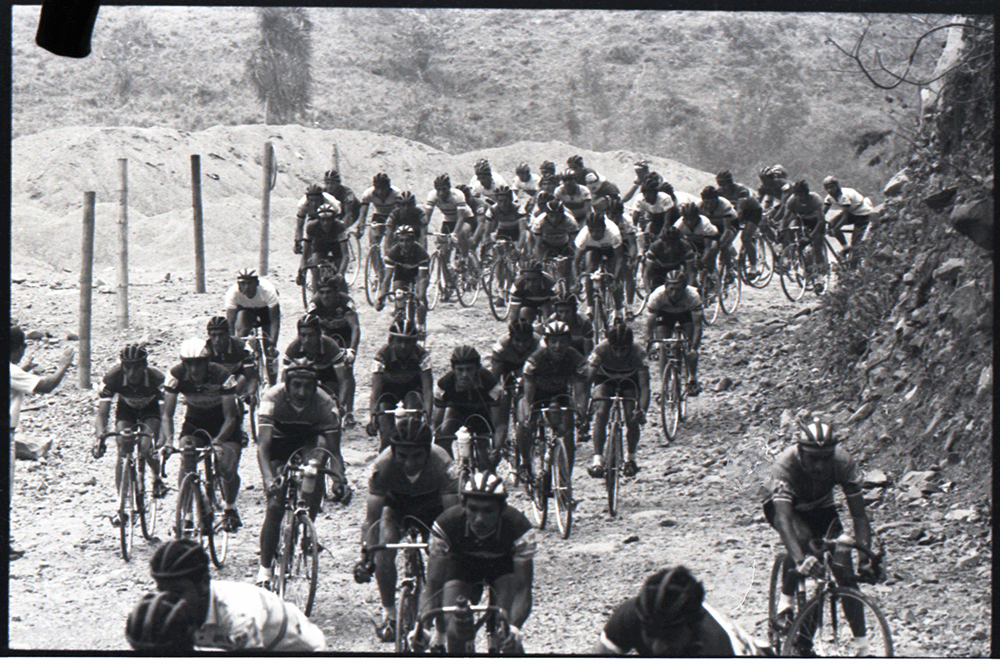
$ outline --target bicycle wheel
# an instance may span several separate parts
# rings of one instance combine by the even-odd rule
[[[721,302],[719,298],[719,274],[715,271],[710,271],[706,268],[702,273],[700,285],[700,290],[702,297],[702,302],[706,304],[703,321],[705,325],[712,325],[717,321],[721,308]]]
[[[790,301],[795,302],[801,299],[806,289],[805,270],[800,249],[793,242],[783,250],[780,256],[780,264],[782,268],[779,276],[783,292]]]
[[[307,270],[304,276],[301,288],[302,299],[304,311],[309,311],[309,284],[311,276],[311,272]]]
[[[212,479],[212,490],[210,494],[210,502],[212,506],[213,522],[211,529],[213,537],[209,542],[211,559],[217,568],[221,568],[224,564],[228,550],[229,533],[223,529],[224,500],[225,496],[222,480],[217,476]]]
[[[360,272],[361,256],[360,239],[352,233],[348,234],[347,249],[349,258],[344,277],[349,286],[354,286]]]
[[[768,592],[768,635],[771,646],[779,651],[785,634],[780,633],[775,625],[776,621],[778,603],[787,560],[786,555],[782,552],[776,556],[771,569]]]
[[[609,514],[614,518],[617,514],[619,496],[621,467],[623,458],[622,439],[622,423],[615,418],[611,425],[610,433],[606,447],[605,481],[608,503]]]
[[[734,314],[739,306],[741,296],[742,282],[740,278],[736,273],[733,268],[727,264],[723,266],[720,279],[719,304],[723,312],[729,315]]]
[[[509,279],[510,269],[504,262],[503,257],[491,264],[490,274],[487,280],[487,295],[492,315],[498,321],[505,321],[509,316],[511,305],[509,289]]]
[[[607,326],[606,315],[603,299],[600,294],[595,294],[594,302],[593,321],[593,340],[595,348],[600,343],[602,336],[606,337]]]
[[[137,460],[134,467],[134,474],[136,481],[134,485],[134,493],[135,497],[134,501],[140,524],[142,534],[144,539],[148,541],[153,539],[154,534],[153,529],[155,525],[155,501],[152,497],[152,492],[147,493],[145,489],[145,466]],[[150,524],[149,514],[152,510],[152,524]]]
[[[295,605],[308,617],[312,610],[318,582],[318,545],[313,524],[306,513],[290,510],[285,513],[280,550],[278,593],[281,598]]]
[[[427,294],[428,304],[428,310],[433,310],[436,306],[443,290],[442,285],[443,278],[441,268],[441,261],[439,252],[435,251],[431,256],[429,261]]]
[[[552,483],[552,492],[555,502],[557,524],[563,539],[568,539],[571,530],[573,506],[571,479],[571,471],[564,441],[560,440],[555,448],[551,467]]]
[[[747,257],[746,250],[741,251],[739,267],[740,275],[745,283],[754,288],[762,289],[770,282],[774,272],[774,250],[770,242],[763,234],[758,232],[753,241],[754,248],[757,256],[757,262],[755,266],[751,266]],[[753,276],[749,275],[750,269],[755,267],[759,273]]]
[[[863,656],[888,658],[894,656],[891,634],[886,618],[874,601],[859,591],[849,588],[838,587],[815,597],[806,604],[797,617],[784,641],[781,654],[785,656],[803,655],[809,645],[809,625],[816,625],[811,643],[812,651],[819,657],[848,657]],[[846,616],[844,604],[855,607],[864,619],[867,630],[868,653],[858,654],[852,646],[854,635]],[[868,627],[870,617],[875,619],[876,626]]]
[[[661,383],[661,397],[660,401],[661,421],[664,434],[668,442],[674,442],[682,416],[682,409],[681,378],[676,363],[668,362],[664,370]]]
[[[198,529],[196,490],[195,486],[197,477],[196,472],[189,472],[184,478],[179,489],[175,515],[175,524],[174,531],[176,539],[191,539],[197,541],[201,540]]]
[[[128,457],[123,457],[119,463],[122,467],[120,484],[119,489],[118,514],[120,538],[120,547],[122,556],[125,561],[129,561],[133,543],[135,528],[135,518],[134,469]]]
[[[516,478],[516,455],[511,446],[503,445],[500,458],[497,462],[494,470],[494,474],[503,481],[507,488],[512,488],[517,485]]]
[[[370,306],[374,306],[376,301],[382,276],[380,246],[376,244],[371,247],[368,252],[365,259],[364,276],[364,283],[366,299]]]
[[[544,529],[547,521],[548,511],[548,497],[546,485],[552,485],[546,483],[548,476],[545,472],[544,465],[544,459],[547,442],[542,433],[543,428],[539,427],[534,441],[533,460],[534,477],[527,490],[529,494],[536,523],[538,529]]]
[[[396,624],[395,647],[396,653],[412,653],[407,636],[413,628],[419,616],[418,606],[419,590],[415,590],[412,583],[407,582],[401,585],[396,602]]]
[[[470,253],[465,262],[463,269],[457,277],[456,282],[459,286],[456,294],[461,305],[465,307],[472,307],[478,299],[481,287],[481,272],[479,262],[474,255],[474,253]]]

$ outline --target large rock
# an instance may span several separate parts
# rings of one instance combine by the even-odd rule
[[[894,197],[902,194],[906,186],[910,181],[909,172],[909,168],[904,168],[893,176],[883,189],[883,194],[887,197]]]
[[[973,201],[956,207],[952,212],[949,221],[955,230],[964,235],[981,248],[992,253],[993,246],[994,202],[991,198]]]
[[[955,319],[961,330],[969,330],[976,325],[978,316],[978,308],[982,300],[979,296],[979,290],[975,281],[970,281],[965,283],[949,295],[949,308],[951,316]]]
[[[961,269],[965,267],[965,261],[957,258],[950,258],[943,263],[934,271],[933,275],[934,279],[944,282],[955,282]]]

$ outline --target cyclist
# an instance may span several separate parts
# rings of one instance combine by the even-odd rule
[[[192,448],[198,444],[192,435],[198,429],[204,430],[213,439],[201,445],[211,444],[216,450],[218,467],[216,471],[223,481],[225,506],[223,524],[225,531],[234,532],[242,525],[236,506],[236,501],[241,481],[238,470],[242,449],[248,441],[241,429],[241,414],[236,401],[236,381],[224,367],[209,361],[205,341],[201,339],[188,339],[181,344],[179,355],[181,362],[170,369],[164,384],[163,416],[157,448],[173,442],[174,432],[173,421],[179,395],[183,396],[187,406],[178,444],[180,449]],[[182,455],[178,481],[178,488],[188,472],[195,471],[194,465]]]
[[[791,184],[788,179],[788,174],[785,168],[779,164],[774,166],[762,168],[759,174],[760,184],[757,197],[761,203],[766,215],[773,220],[780,219],[783,214],[783,205],[791,194]]]
[[[836,538],[844,532],[834,500],[834,488],[839,485],[843,491],[852,519],[855,541],[869,549],[871,544],[871,527],[861,490],[861,475],[851,452],[840,446],[831,426],[817,420],[805,426],[800,425],[796,445],[788,447],[775,458],[767,488],[769,493],[763,505],[764,517],[780,536],[786,552],[785,576],[781,585],[776,630],[786,634],[793,619],[793,598],[799,577],[822,574],[822,564],[807,548],[812,538]],[[859,656],[866,656],[868,648],[862,607],[845,603],[844,610],[854,634],[854,646]],[[839,585],[857,588],[856,583],[840,580],[844,572],[853,572],[851,549],[838,547],[835,552],[833,573]],[[800,652],[807,655],[811,650],[811,637],[802,635],[798,639]],[[863,555],[858,567],[865,569],[871,566]]]
[[[637,230],[631,220],[624,215],[624,206],[620,199],[615,199],[610,205],[606,215],[607,219],[613,223],[619,230],[623,243],[623,270],[624,274],[625,308],[626,315],[631,316],[631,306],[635,298],[636,286],[636,269],[640,256],[638,247]]]
[[[853,227],[851,245],[856,245],[858,241],[863,239],[869,223],[870,216],[873,212],[872,202],[857,191],[851,188],[842,188],[836,176],[830,175],[823,180],[823,187],[827,194],[823,202],[823,210],[830,232],[844,248],[844,252],[849,251],[850,247],[841,228],[847,224]]]
[[[380,172],[373,177],[372,184],[362,195],[358,218],[358,232],[359,236],[364,233],[367,217],[371,209],[374,208],[371,221],[373,225],[384,224],[392,211],[400,202],[402,193],[391,185],[391,179],[386,173]],[[384,234],[384,227],[373,226],[369,238],[370,246],[380,244]]]
[[[497,423],[496,442],[506,442],[513,396],[517,394],[517,388],[525,363],[530,355],[538,349],[541,341],[528,320],[520,319],[511,322],[508,326],[508,334],[500,338],[491,350],[490,369],[495,377],[499,377],[504,391],[500,398],[500,411]]]
[[[634,163],[634,169],[636,177],[633,183],[623,196],[621,197],[623,202],[628,202],[635,194],[641,190],[642,186],[646,179],[651,174],[648,163],[645,159],[640,159]]]
[[[530,226],[534,241],[532,252],[534,258],[543,263],[550,258],[555,258],[558,266],[558,277],[569,282],[572,278],[571,260],[574,254],[570,239],[577,234],[579,227],[558,199],[553,199],[545,204],[544,208],[533,219]]]
[[[390,288],[394,291],[400,289],[413,291],[418,298],[417,323],[423,329],[426,325],[428,271],[430,258],[425,248],[415,242],[416,230],[407,224],[396,230],[397,243],[384,255],[384,271],[375,305],[376,311],[381,311]],[[397,303],[397,309],[402,307],[403,303]]]
[[[757,265],[757,251],[753,239],[763,219],[763,208],[754,196],[739,198],[735,205],[737,216],[736,226],[741,228],[740,236],[742,246],[745,250],[749,266],[747,273],[751,279],[760,274]]]
[[[650,294],[647,306],[649,312],[646,324],[646,340],[665,339],[672,335],[675,323],[680,323],[689,347],[686,358],[690,378],[687,388],[688,395],[695,396],[700,392],[700,385],[697,378],[698,350],[702,336],[703,318],[703,308],[700,296],[696,288],[688,285],[687,273],[680,268],[666,274],[665,283]],[[662,353],[657,360],[656,376],[661,377],[666,360]]]
[[[523,372],[524,391],[519,410],[517,440],[521,461],[520,476],[531,478],[531,451],[534,444],[533,440],[540,414],[538,406],[573,407],[558,417],[551,417],[547,420],[558,436],[563,437],[566,445],[569,468],[571,475],[575,454],[575,443],[573,423],[573,412],[577,413],[577,422],[582,431],[586,424],[585,413],[587,364],[585,357],[570,345],[571,339],[569,327],[559,321],[546,324],[544,331],[544,344],[527,359]]]
[[[428,229],[431,222],[434,208],[438,207],[444,218],[441,224],[440,233],[449,234],[455,234],[460,250],[464,256],[468,251],[469,237],[475,224],[472,210],[466,202],[465,194],[458,188],[452,186],[449,174],[441,174],[434,180],[434,189],[429,192],[423,209]],[[445,273],[445,280],[450,285],[452,281],[450,266],[451,247],[445,249],[442,258],[442,268]]]
[[[280,330],[280,304],[277,290],[269,280],[257,276],[253,270],[245,269],[238,274],[236,284],[229,288],[225,297],[225,312],[231,333],[245,339],[253,327],[261,328],[262,345],[266,358],[266,367],[269,385],[276,381],[278,352],[276,347]]]
[[[585,167],[583,157],[579,155],[574,155],[566,159],[567,171],[572,172],[573,177],[577,184],[581,186],[585,186],[587,182],[587,176],[591,175],[598,176],[597,172],[593,168]]]
[[[228,322],[224,316],[213,316],[206,325],[207,338],[205,345],[209,362],[221,365],[236,382],[235,393],[241,413],[241,423],[244,412],[241,403],[256,404],[256,397],[260,379],[257,373],[252,353],[247,349],[243,341],[231,335]]]
[[[370,415],[366,430],[370,437],[380,433],[380,453],[388,446],[395,432],[395,418],[391,410],[400,402],[407,409],[421,409],[427,421],[431,421],[433,400],[433,380],[430,355],[418,342],[419,332],[412,322],[396,321],[390,326],[388,343],[376,352],[372,360],[371,392],[369,411]]]
[[[324,177],[324,191],[334,197],[340,204],[340,209],[343,213],[342,217],[345,227],[349,228],[357,221],[360,205],[352,189],[343,184],[339,172],[331,169],[325,172]]]
[[[702,657],[769,656],[755,642],[749,634],[718,610],[704,602],[704,587],[685,566],[663,568],[646,579],[639,593],[619,605],[605,624],[595,652],[602,654],[626,654],[634,650],[640,657]]]
[[[731,203],[734,207],[740,199],[747,198],[752,198],[749,188],[740,183],[736,183],[732,174],[729,170],[725,170],[718,173],[715,178],[717,185],[717,190],[719,195]]]
[[[171,539],[159,546],[150,559],[150,571],[160,594],[174,594],[188,604],[195,647],[230,650],[307,651],[325,650],[326,641],[321,630],[293,605],[284,601],[275,594],[246,583],[227,580],[213,580],[210,575],[208,555],[200,544],[190,539]],[[130,627],[138,630],[142,622],[129,622]],[[147,612],[145,617],[156,617],[156,613]],[[129,637],[133,637],[133,629],[129,629]]]
[[[285,511],[284,493],[278,471],[296,450],[306,447],[325,454],[315,456],[319,464],[334,470],[333,497],[344,503],[348,502],[351,494],[343,473],[344,465],[340,450],[340,423],[335,402],[325,392],[318,390],[318,376],[315,368],[308,364],[288,365],[283,371],[282,383],[268,389],[262,397],[259,415],[259,435],[257,456],[266,503],[265,515],[260,534],[260,555],[257,585],[270,590],[273,577],[273,560],[278,546],[282,517]],[[302,496],[307,503],[310,518],[314,520],[324,495],[325,484],[320,473],[316,487],[311,497]]]
[[[543,322],[547,324],[555,321],[560,321],[566,324],[570,331],[571,346],[586,358],[590,353],[593,347],[594,333],[594,326],[592,320],[589,316],[581,316],[577,310],[578,300],[576,296],[571,290],[560,285],[553,304],[553,313]]]
[[[466,204],[473,213],[472,217],[467,218],[467,222],[470,226],[469,234],[471,234],[470,243],[473,248],[478,248],[486,227],[485,222],[485,218],[489,204],[495,203],[495,199],[490,199],[475,195],[470,186],[460,184],[456,188],[461,191],[465,199]]]
[[[645,255],[645,269],[643,275],[644,283],[647,293],[651,293],[658,287],[663,285],[666,274],[671,271],[683,267],[689,275],[696,275],[695,264],[696,252],[692,243],[684,238],[680,230],[672,226],[666,228],[659,237],[649,247]]]
[[[497,202],[496,194],[499,188],[509,186],[504,178],[499,174],[494,174],[488,161],[485,157],[476,162],[474,169],[474,175],[468,184],[474,197],[487,199],[490,204]]]
[[[344,365],[345,351],[332,339],[324,335],[320,318],[311,314],[305,314],[297,322],[297,336],[285,350],[283,361],[285,366],[308,363],[315,369],[319,386],[337,403],[337,415],[340,416],[340,408],[346,398],[343,391],[346,387],[346,371]]]
[[[95,423],[95,436],[99,438],[106,432],[112,401],[117,395],[115,407],[115,430],[120,431],[140,423],[145,424],[152,433],[154,440],[158,437],[160,429],[160,410],[165,376],[159,370],[149,367],[147,351],[144,345],[132,343],[124,346],[119,353],[120,362],[104,375],[98,394],[98,405]],[[153,455],[154,441],[139,437],[139,453],[144,465],[148,464],[154,475],[153,490],[154,497],[163,497],[167,490],[162,478],[157,457]],[[128,443],[119,435],[118,440],[118,454],[115,466],[115,481],[116,489],[120,486],[122,470],[121,461]],[[104,456],[106,445],[99,442],[94,452],[96,458]]]
[[[554,199],[554,191],[560,182],[558,176],[554,174],[542,174],[539,180],[539,191],[526,208],[526,212],[530,215],[542,212],[548,202]]]
[[[555,288],[556,280],[543,270],[541,262],[533,261],[526,266],[521,268],[511,290],[511,300],[510,323],[520,319],[527,319],[530,323],[538,316],[543,322],[548,315],[556,295]]]
[[[556,169],[555,165],[552,161],[548,160],[544,160],[539,167],[539,173],[541,177],[548,176],[556,176]]]
[[[623,413],[626,423],[626,447],[622,472],[627,477],[634,477],[638,470],[634,457],[640,435],[640,427],[645,422],[650,400],[649,371],[644,350],[635,342],[632,330],[623,322],[612,327],[608,332],[607,339],[598,344],[589,357],[589,369],[587,377],[588,393],[593,386],[593,398],[608,398],[617,394],[632,401],[623,403]],[[592,465],[586,470],[592,478],[603,478],[605,469],[604,447],[607,436],[607,427],[611,405],[610,401],[598,400],[594,406],[593,438],[594,454]]]
[[[346,246],[348,241],[348,232],[340,215],[339,205],[324,204],[317,209],[316,219],[310,219],[305,229],[305,238],[303,244],[302,258],[296,279],[296,284],[304,286],[306,277],[306,264],[327,261],[333,264],[335,274],[345,274],[349,257]],[[314,293],[317,286],[319,270],[315,268],[311,283]]]
[[[805,180],[798,180],[792,187],[792,193],[784,205],[784,213],[779,222],[778,236],[783,245],[787,245],[793,239],[791,228],[795,223],[796,219],[801,226],[804,237],[810,240],[812,251],[812,259],[815,266],[821,267],[826,264],[825,241],[826,224],[824,214],[823,201],[817,194],[810,192],[808,184]],[[822,283],[817,283],[817,289],[822,288]]]
[[[590,190],[586,188],[584,184],[578,183],[574,172],[567,170],[562,173],[560,177],[562,182],[555,190],[553,194],[556,200],[562,203],[567,213],[571,214],[577,225],[578,229],[592,210],[592,196]]]
[[[620,201],[620,189],[608,180],[601,178],[596,172],[586,174],[586,187],[591,192],[592,202],[592,208],[595,213],[601,213],[608,214],[615,202]]]
[[[707,217],[701,214],[697,205],[693,203],[687,203],[680,207],[681,217],[672,225],[679,230],[684,238],[691,242],[694,247],[703,267],[708,267],[712,266],[719,249],[719,230],[711,223]]]
[[[647,176],[641,187],[641,197],[637,200],[635,224],[646,232],[647,243],[650,243],[658,237],[667,222],[667,212],[675,207],[675,202],[671,195],[661,190],[662,182],[658,175],[654,173]]]
[[[401,193],[399,206],[392,211],[386,221],[388,233],[383,236],[382,255],[387,254],[392,244],[399,240],[396,236],[398,229],[404,226],[409,226],[415,231],[419,244],[426,250],[427,220],[423,210],[416,203],[415,195],[408,190]]]
[[[574,243],[576,249],[573,261],[573,272],[583,284],[587,302],[585,316],[589,318],[593,312],[594,302],[594,287],[590,275],[597,270],[603,262],[606,271],[612,275],[612,295],[614,302],[615,318],[624,319],[621,271],[624,265],[623,254],[623,244],[620,232],[613,222],[607,220],[604,213],[592,213],[587,215],[584,226],[577,234]]]
[[[500,647],[501,654],[523,654],[521,628],[530,614],[532,602],[533,559],[537,549],[534,530],[529,520],[519,511],[507,504],[507,493],[502,481],[491,472],[476,472],[461,490],[461,504],[442,512],[434,522],[428,550],[427,583],[421,596],[421,607],[454,606],[460,596],[474,604],[479,602],[486,584],[495,592],[491,602],[505,610],[511,630]],[[473,623],[455,615],[447,619],[439,614],[429,644],[432,649],[445,645],[449,654],[468,653],[475,634]],[[415,630],[410,637],[417,638]]]
[[[395,622],[396,550],[383,550],[370,555],[367,548],[372,545],[398,542],[401,536],[399,529],[407,515],[416,518],[424,527],[418,526],[426,540],[431,525],[442,512],[458,504],[458,482],[453,461],[441,447],[432,444],[432,433],[425,421],[418,417],[406,417],[399,420],[388,449],[381,452],[372,465],[369,479],[366,516],[361,529],[361,561],[355,565],[355,580],[360,583],[370,580],[373,561],[382,607],[382,621],[375,631],[381,642],[395,641]]]
[[[455,457],[451,442],[456,432],[464,425],[471,434],[492,437],[494,448],[499,449],[502,440],[496,439],[496,427],[499,422],[502,387],[498,377],[482,366],[480,355],[474,347],[469,345],[459,345],[453,351],[451,357],[451,370],[438,380],[434,401],[435,408],[433,425],[436,442],[446,450],[451,457]]]
[[[727,199],[721,198],[715,187],[707,186],[701,192],[701,200],[698,207],[700,214],[708,219],[715,228],[721,230],[722,234],[718,244],[724,249],[725,257],[732,266],[732,261],[735,257],[735,251],[732,244],[739,230],[737,213]]]
[[[360,337],[360,325],[358,316],[342,276],[333,276],[322,282],[308,312],[319,319],[323,335],[333,340],[344,352],[342,359],[342,373],[338,375],[341,386],[341,400],[344,411],[343,424],[344,428],[352,428],[357,424],[353,412],[356,384],[354,369]]]
[[[319,184],[311,184],[307,188],[304,196],[297,202],[296,223],[293,249],[295,254],[302,254],[304,238],[303,234],[306,218],[315,218],[319,207],[325,204],[335,205],[339,211],[340,206],[337,200],[333,195],[326,193]]]
[[[528,202],[533,199],[539,190],[539,180],[531,173],[530,166],[525,162],[521,162],[515,169],[515,178],[512,182],[511,189],[516,195],[519,206],[527,206]]]
[[[489,206],[485,214],[486,224],[486,233],[491,235],[492,239],[506,239],[516,243],[518,251],[523,251],[528,239],[526,215],[520,204],[514,202],[514,194],[510,187],[502,186],[496,190],[497,202]]]

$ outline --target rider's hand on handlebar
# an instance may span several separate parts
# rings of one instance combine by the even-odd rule
[[[520,628],[510,624],[508,633],[506,637],[500,645],[500,650],[501,654],[515,654],[520,653],[520,649],[522,640]]]
[[[305,271],[300,268],[297,273],[295,281],[296,285],[301,286],[305,286]]]
[[[377,425],[374,419],[372,419],[366,424],[365,428],[366,432],[370,437],[374,437],[378,434],[378,430]]]
[[[823,565],[814,555],[808,555],[796,568],[796,572],[803,577],[811,577],[818,578],[823,575]]]
[[[274,497],[279,495],[281,491],[282,485],[282,481],[281,477],[275,477],[271,482],[266,489],[266,494],[270,497]]]
[[[294,254],[302,254],[303,248],[303,239],[295,239],[293,250]]]
[[[636,410],[635,418],[636,422],[640,425],[644,425],[647,421],[647,417],[645,412],[640,409]]]
[[[407,635],[407,639],[412,651],[418,653],[426,651],[430,645],[430,635],[418,624]]]
[[[434,631],[430,638],[429,647],[430,651],[442,650],[445,646],[445,633],[435,626]]]

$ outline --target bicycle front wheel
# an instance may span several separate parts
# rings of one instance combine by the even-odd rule
[[[800,612],[783,644],[781,654],[785,656],[806,655],[810,646],[816,657],[893,657],[893,648],[891,634],[886,618],[873,600],[859,591],[849,588],[838,587],[813,598]],[[860,652],[854,641],[855,634],[848,620],[848,614],[854,615],[866,630],[868,647]],[[810,627],[815,630],[810,642]]]
[[[703,321],[705,325],[712,325],[717,321],[721,308],[721,302],[719,296],[719,273],[705,269],[702,274],[701,287],[701,293],[703,302],[707,305],[705,309]]]
[[[548,487],[552,484],[548,483],[549,476],[546,472],[544,460],[547,443],[541,435],[541,428],[539,428],[538,434],[535,438],[533,456],[534,477],[529,485],[528,489],[536,524],[539,529],[544,529],[548,515]]]
[[[470,253],[466,260],[463,270],[457,277],[456,282],[460,284],[457,294],[460,304],[465,307],[472,307],[478,299],[481,286],[481,272],[479,262],[474,255],[474,253]]]
[[[215,476],[212,481],[213,490],[211,498],[212,512],[214,519],[211,528],[213,538],[209,541],[211,558],[216,568],[221,568],[224,564],[228,550],[229,533],[223,529],[224,519],[224,508],[225,495],[223,483],[220,477]]]
[[[605,309],[605,304],[601,295],[597,294],[594,299],[593,326],[593,338],[594,346],[598,345],[603,337],[606,337],[607,328],[607,315]]]
[[[551,471],[552,477],[552,491],[555,502],[557,524],[563,539],[567,539],[570,534],[572,523],[573,501],[572,497],[571,474],[568,455],[565,446],[565,442],[560,440],[554,451]]]
[[[779,276],[782,289],[788,299],[793,302],[800,300],[805,292],[807,285],[805,274],[805,269],[800,251],[796,244],[792,243],[783,250],[780,256],[780,264],[782,268]]]
[[[152,492],[146,492],[145,483],[145,465],[138,457],[133,466],[136,483],[134,484],[135,506],[144,539],[148,541],[152,540],[154,536],[153,530],[155,526],[156,500],[152,498]]]
[[[428,273],[428,285],[427,290],[428,310],[433,310],[436,306],[443,290],[442,283],[443,278],[441,268],[441,261],[439,252],[435,251],[430,257]]]
[[[347,248],[349,259],[344,277],[349,286],[354,286],[360,272],[361,256],[361,248],[359,238],[353,234],[348,234]]]
[[[774,253],[772,245],[762,233],[758,232],[753,241],[753,245],[756,252],[757,260],[756,265],[751,265],[745,249],[741,251],[739,268],[742,279],[751,287],[761,289],[768,285],[774,273]],[[755,269],[755,274],[750,270]]]
[[[509,291],[510,281],[509,277],[511,270],[508,266],[504,264],[502,258],[492,264],[487,282],[486,294],[489,300],[490,309],[493,316],[497,321],[505,321],[509,316],[511,305],[511,300]]]
[[[619,496],[621,467],[623,463],[622,432],[622,425],[620,421],[613,420],[606,448],[605,483],[607,495],[609,513],[613,518],[617,515]]]
[[[376,301],[382,277],[382,264],[380,251],[380,247],[376,244],[371,247],[366,255],[364,273],[364,283],[366,299],[370,306],[374,306]]]
[[[778,609],[778,603],[781,592],[781,588],[785,573],[787,560],[786,554],[782,552],[776,556],[771,569],[768,592],[768,635],[771,646],[780,649],[784,636],[778,629],[776,625]]]
[[[313,523],[305,512],[288,510],[285,515],[280,550],[278,593],[281,598],[295,605],[308,617],[312,610],[318,582],[318,544]]]
[[[724,265],[721,271],[719,297],[719,305],[724,313],[731,315],[735,313],[739,305],[741,296],[742,282],[740,278],[730,266]]]
[[[675,440],[682,414],[681,377],[676,363],[668,362],[664,370],[661,382],[661,398],[660,402],[661,422],[664,434],[669,443]]]
[[[134,469],[128,457],[122,457],[120,463],[122,467],[120,487],[119,488],[118,515],[120,539],[120,548],[123,559],[127,562],[129,561],[133,543],[135,528],[135,489]]]
[[[395,647],[396,653],[412,653],[409,643],[408,636],[415,625],[419,615],[418,604],[419,590],[414,590],[412,583],[404,583],[401,587],[396,602],[396,624]]]

